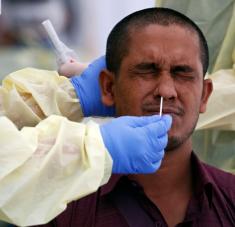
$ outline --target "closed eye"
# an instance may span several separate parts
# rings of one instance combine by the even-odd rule
[[[175,66],[171,69],[172,73],[176,73],[180,72],[185,73],[190,73],[195,71],[189,66],[185,65],[178,65],[180,66]]]
[[[194,69],[187,65],[180,65],[176,66],[175,65],[172,69],[171,67],[171,74],[174,76],[179,76],[183,77],[187,79],[194,79],[195,77],[195,73]]]
[[[128,70],[132,73],[137,74],[155,74],[159,72],[159,67],[154,63],[141,63],[137,65],[135,65],[132,69]]]

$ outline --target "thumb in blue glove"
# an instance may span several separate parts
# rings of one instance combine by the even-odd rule
[[[154,116],[140,117],[120,117],[115,119],[110,122],[100,126],[100,130],[103,138],[104,143],[110,154],[113,160],[113,167],[112,172],[120,174],[121,173],[129,174],[146,173],[153,173],[159,168],[164,155],[164,148],[166,147],[168,139],[167,132],[170,128],[172,123],[172,119],[170,115],[165,115],[161,118],[158,114]]]
[[[114,116],[114,107],[109,107],[104,105],[101,101],[101,94],[99,84],[99,75],[102,69],[105,69],[106,67],[105,57],[103,56],[98,59],[92,62],[84,72],[79,76],[72,77],[70,80],[75,89],[77,95],[80,101],[83,113],[85,117],[92,116]]]

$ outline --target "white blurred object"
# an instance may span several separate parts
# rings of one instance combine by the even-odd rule
[[[50,20],[45,20],[47,21],[42,22],[42,24],[47,32],[50,39],[54,47],[57,62],[58,66],[59,67],[64,64],[70,61],[71,60],[77,60],[78,62],[78,57],[75,51],[67,47],[59,38]]]
[[[4,4],[4,9],[3,16],[7,18],[8,26],[14,26],[19,24],[19,22],[21,26],[25,24],[32,24],[32,26],[34,26],[44,20],[49,19],[52,21],[55,27],[59,33],[64,30],[64,29],[66,25],[66,11],[65,6],[63,2],[63,0],[33,0],[31,1],[5,1]]]
[[[89,58],[93,59],[105,53],[105,46],[108,34],[117,22],[132,12],[140,10],[146,8],[155,6],[156,2],[155,0],[127,0],[129,1],[123,0],[116,1],[104,0],[95,1],[91,0],[84,1],[74,1],[74,8],[80,7],[80,13],[81,27],[76,36],[80,37],[82,45],[79,49],[83,48],[86,51]]]

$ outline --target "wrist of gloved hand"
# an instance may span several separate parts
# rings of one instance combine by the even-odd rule
[[[100,126],[100,130],[103,138],[104,143],[110,154],[113,160],[113,167],[112,172],[120,174],[121,173],[129,174],[142,173],[153,173],[159,168],[164,155],[164,150],[167,144],[168,137],[166,132],[169,130],[172,123],[172,119],[170,116],[166,115],[162,117],[155,115],[156,116],[140,117],[120,117],[115,119],[110,122]]]
[[[114,107],[109,107],[104,105],[101,100],[101,95],[99,83],[99,77],[101,70],[106,68],[105,57],[103,56],[91,63],[80,76],[76,76],[70,79],[71,82],[73,86],[80,101],[82,110],[85,117],[92,116],[114,116]]]

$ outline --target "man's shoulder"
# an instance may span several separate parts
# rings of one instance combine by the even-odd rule
[[[228,192],[233,195],[233,196],[235,200],[235,175],[233,174],[220,169],[205,163],[202,163],[203,166],[208,175],[208,176],[211,180],[214,186],[221,190]]]

